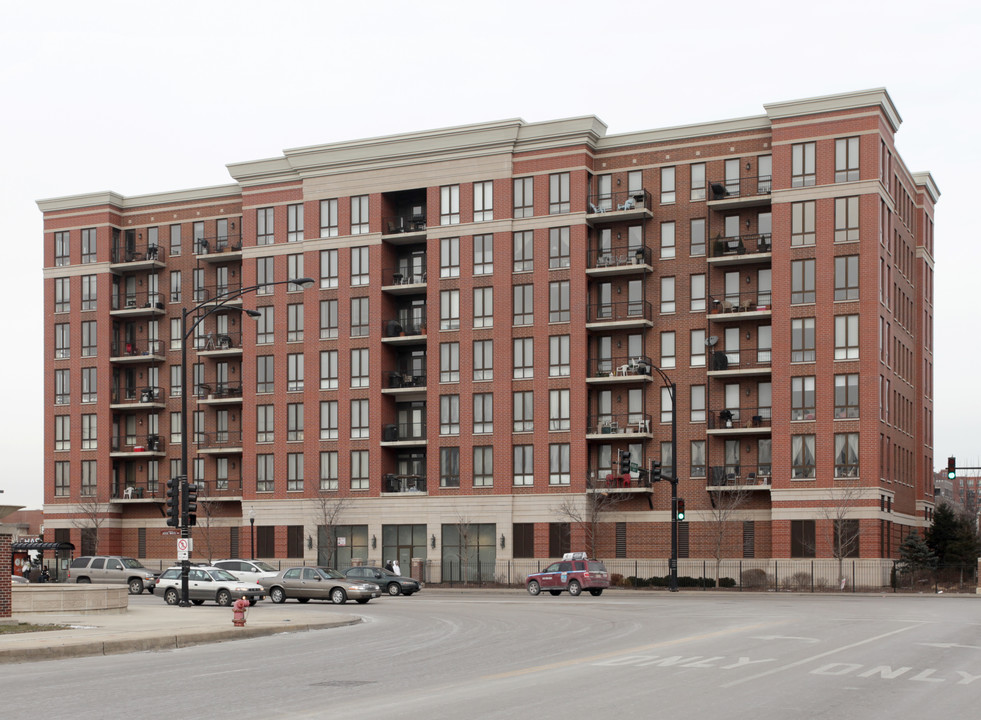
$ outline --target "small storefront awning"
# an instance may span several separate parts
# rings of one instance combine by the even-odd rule
[[[73,551],[75,546],[71,543],[61,542],[24,541],[26,542],[13,542],[11,548],[13,552],[24,552],[32,550],[42,551],[55,550],[55,551],[62,550]]]

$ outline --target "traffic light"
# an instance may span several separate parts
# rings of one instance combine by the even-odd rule
[[[167,513],[168,517],[166,522],[168,526],[176,527],[180,526],[181,511],[180,504],[180,490],[181,476],[169,479],[166,484],[167,486],[166,497]]]
[[[630,463],[631,453],[628,451],[622,451],[620,455],[619,470],[620,475],[625,475],[631,473],[631,461]]]
[[[685,500],[682,498],[677,498],[676,505],[676,516],[678,521],[683,521],[685,518]]]
[[[954,480],[956,477],[956,458],[952,456],[948,458],[947,475],[948,480]]]
[[[185,485],[183,499],[183,508],[185,523],[187,527],[196,526],[196,515],[198,486],[192,482]]]
[[[660,461],[656,460],[652,460],[651,467],[651,482],[657,482],[662,479],[661,470],[661,465]]]

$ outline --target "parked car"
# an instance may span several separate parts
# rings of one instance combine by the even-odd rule
[[[289,598],[294,598],[303,603],[313,599],[329,600],[336,604],[343,604],[350,598],[361,604],[367,603],[370,599],[379,597],[381,593],[379,585],[369,582],[350,580],[336,570],[322,567],[296,567],[283,570],[272,578],[261,578],[260,585],[266,589],[271,600],[275,603],[282,603]]]
[[[265,590],[257,584],[240,580],[230,573],[220,568],[207,566],[195,566],[188,569],[188,598],[194,605],[200,605],[207,601],[213,601],[222,606],[230,606],[235,599],[246,597],[250,605],[254,605],[265,596]],[[182,586],[181,567],[175,566],[166,570],[157,580],[157,586],[167,604],[176,605],[180,602]]]
[[[370,582],[379,585],[382,591],[392,596],[404,595],[409,596],[423,588],[421,583],[412,578],[398,575],[384,568],[378,567],[361,566],[351,568],[344,573],[345,577],[353,581]]]
[[[273,577],[278,574],[278,570],[272,566],[265,562],[256,560],[234,559],[221,560],[215,561],[210,564],[215,567],[222,568],[241,580],[257,583],[262,577]]]
[[[591,595],[598,596],[610,585],[609,576],[604,564],[597,560],[589,560],[585,552],[565,553],[562,561],[554,563],[541,572],[528,575],[526,579],[526,590],[533,596],[537,596],[544,590],[555,596],[566,590],[573,596],[579,596],[583,590],[588,590]]]
[[[140,595],[144,590],[153,593],[156,585],[156,575],[135,559],[121,556],[81,556],[73,560],[70,565],[67,578],[68,582],[107,584],[127,584],[131,595]]]

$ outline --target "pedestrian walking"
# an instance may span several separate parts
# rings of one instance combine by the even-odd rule
[[[399,560],[395,560],[393,561],[392,562],[392,572],[396,575],[400,576],[401,574],[400,567],[398,561]]]

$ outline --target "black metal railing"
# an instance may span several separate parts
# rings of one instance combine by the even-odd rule
[[[723,180],[717,180],[709,183],[709,200],[718,200],[769,195],[772,191],[772,178],[769,174],[764,176],[747,176]]]
[[[395,318],[384,320],[382,326],[383,337],[390,337],[424,335],[427,331],[427,307],[423,305],[410,309],[397,311]]]
[[[390,473],[383,476],[382,492],[393,493],[423,493],[427,492],[426,478],[424,475],[403,475]]]
[[[753,465],[729,464],[730,465],[713,466],[709,467],[710,473],[707,479],[708,485],[713,487],[734,486],[771,485],[771,469],[769,465],[751,466]]]
[[[145,309],[164,310],[166,297],[163,293],[144,290],[127,292],[121,288],[118,293],[112,295],[111,310],[132,310]]]
[[[751,254],[768,253],[772,251],[772,236],[769,232],[728,237],[719,236],[713,239],[711,245],[711,257],[718,257]]]
[[[119,263],[140,262],[151,260],[157,260],[161,261],[165,259],[165,251],[164,247],[158,244],[150,243],[141,243],[137,244],[130,244],[114,247],[111,254],[111,262],[115,264]]]
[[[193,301],[197,303],[206,302],[212,300],[220,301],[228,296],[236,293],[241,290],[242,286],[241,282],[238,281],[221,284],[203,286],[191,289],[191,296]]]
[[[587,259],[587,268],[612,268],[639,265],[652,265],[652,253],[651,248],[644,246],[631,246],[621,245],[616,247],[590,249]]]
[[[622,377],[626,378],[640,376],[652,376],[652,360],[646,356],[617,356],[612,358],[590,359],[587,363],[587,372],[589,377]]]
[[[723,351],[714,351],[710,354],[708,370],[712,371],[766,369],[771,367],[772,350],[768,349],[749,349],[731,352]]]
[[[241,234],[229,234],[197,239],[194,243],[193,248],[193,253],[205,255],[217,253],[242,251],[242,239]]]
[[[387,380],[388,384],[388,388],[425,388],[427,384],[426,366],[424,365],[420,367],[407,367],[403,370],[399,370],[383,372],[383,380]]]
[[[587,488],[601,490],[612,488],[651,488],[652,484],[647,466],[642,462],[636,471],[624,474],[620,474],[616,469],[609,468],[603,469],[593,468],[587,469],[586,484]]]
[[[402,423],[385,424],[382,429],[382,442],[416,441],[427,439],[427,426],[425,422],[406,422]]]
[[[203,351],[215,351],[237,349],[242,349],[242,339],[243,335],[241,331],[232,331],[223,333],[209,332],[199,336],[195,336],[192,340],[192,345],[196,350]]]
[[[160,434],[154,433],[148,434],[129,434],[116,436],[111,439],[111,450],[117,452],[160,452],[164,450],[165,444],[164,438]]]
[[[238,398],[242,397],[242,390],[243,386],[241,382],[215,382],[213,383],[201,383],[196,385],[194,389],[195,396],[202,398]]]
[[[710,296],[710,307],[712,313],[730,313],[772,310],[772,296],[770,292],[756,292],[741,294],[728,294],[716,296]]]
[[[708,411],[707,424],[708,429],[762,428],[770,428],[772,407],[747,406],[734,408],[719,408]]]
[[[111,357],[131,357],[162,354],[164,347],[164,342],[160,340],[146,340],[139,342],[124,342],[118,343],[114,342],[111,347]]]
[[[193,443],[200,448],[220,449],[223,448],[240,448],[242,445],[242,430],[226,430],[224,431],[198,432],[191,432]]]
[[[382,226],[384,234],[399,234],[419,232],[425,231],[427,227],[426,220],[426,208],[423,206],[415,211],[409,210],[397,214],[392,216],[382,216]]]
[[[618,322],[644,320],[653,321],[653,308],[651,303],[647,301],[619,301],[621,302],[591,303],[587,305],[587,322]]]
[[[381,284],[386,286],[417,285],[427,283],[428,274],[424,264],[419,267],[410,267],[401,265],[394,268],[384,268],[382,271],[382,279]]]
[[[591,194],[588,199],[587,215],[599,215],[605,213],[627,212],[640,209],[652,208],[651,193],[645,189],[630,191],[621,191],[597,194]],[[616,215],[610,216],[610,221],[616,221]]]
[[[111,400],[112,404],[135,403],[133,404],[162,402],[165,396],[165,389],[157,386],[145,387],[126,386],[114,391]]]
[[[652,426],[652,416],[647,413],[621,413],[617,414],[595,414],[587,417],[587,434],[616,435],[624,435],[628,437],[632,434],[641,433],[650,433]]]

